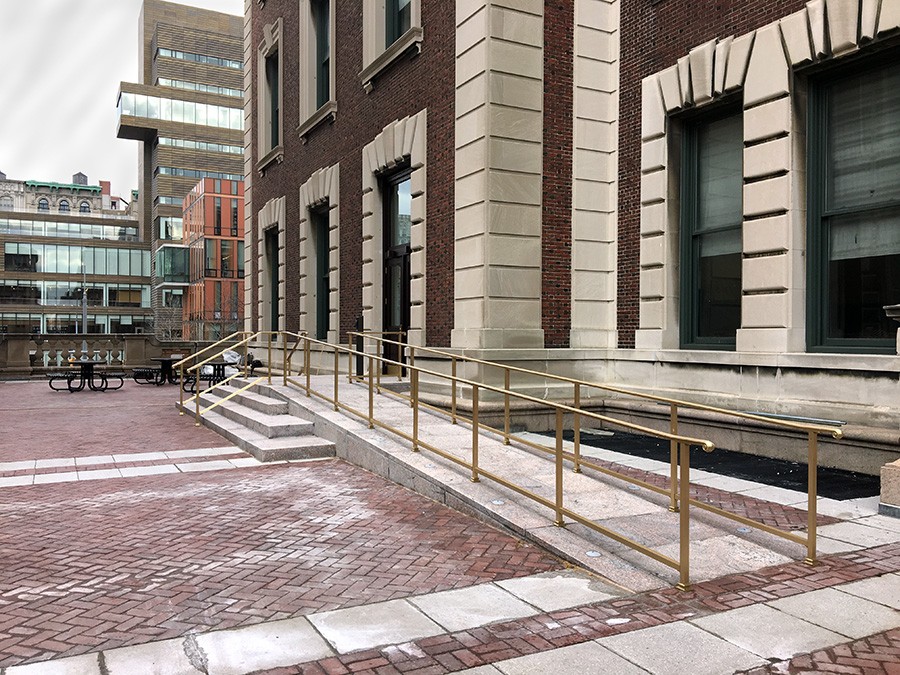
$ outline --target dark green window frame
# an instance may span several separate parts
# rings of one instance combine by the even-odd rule
[[[279,68],[279,51],[275,51],[265,57],[265,75],[268,92],[268,103],[270,117],[269,132],[269,149],[275,149],[280,143],[279,108],[280,93]]]
[[[898,54],[894,50],[892,58],[866,61],[829,69],[810,77],[809,87],[807,164],[808,168],[807,253],[807,351],[819,353],[851,353],[894,354],[896,350],[896,327],[883,313],[881,302],[877,302],[868,309],[858,305],[860,316],[865,312],[876,313],[888,333],[885,337],[838,337],[829,335],[833,309],[831,295],[842,290],[832,284],[832,274],[837,271],[832,248],[832,222],[842,218],[886,218],[900,229],[900,199],[896,196],[868,201],[864,204],[848,205],[833,204],[829,189],[829,173],[833,168],[828,146],[829,116],[829,95],[841,85],[851,84],[865,74],[895,68]],[[898,263],[886,262],[887,268],[895,284],[900,274],[900,254],[892,254]],[[868,256],[848,260],[860,262],[860,275],[866,262],[882,256]],[[884,299],[884,304],[900,303],[900,297]],[[877,269],[872,269],[869,274],[884,279]],[[891,109],[887,114],[897,116],[897,109]],[[900,135],[900,121],[895,132]],[[896,184],[900,183],[899,169]]]
[[[700,220],[699,165],[701,128],[741,114],[740,104],[726,103],[713,111],[687,117],[683,121],[680,194],[680,346],[685,349],[701,349],[734,350],[736,346],[736,332],[741,322],[741,242],[742,218],[736,222],[700,231],[697,226]],[[732,319],[733,330],[710,330],[710,316],[704,315],[704,308],[711,312],[711,305],[702,294],[701,245],[704,237],[732,237],[736,234],[738,241],[737,252],[731,255],[736,256],[737,270],[737,316]],[[739,142],[743,152],[743,137]],[[738,189],[742,191],[742,177]]]
[[[385,7],[385,33],[386,41],[385,48],[389,47],[401,37],[410,29],[411,25],[412,0],[386,0]]]
[[[330,10],[331,0],[312,0],[311,6],[313,17],[316,47],[315,51],[316,85],[316,109],[320,108],[331,100],[330,77]]]
[[[329,260],[330,255],[329,236],[330,227],[328,207],[311,210],[311,222],[313,233],[315,254],[316,284],[316,340],[327,340],[329,327],[330,310],[329,293],[330,295]]]

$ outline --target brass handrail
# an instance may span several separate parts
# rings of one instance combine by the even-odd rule
[[[688,502],[700,508],[806,546],[807,552],[806,563],[812,565],[816,559],[818,433],[829,434],[836,439],[841,439],[844,432],[837,426],[780,419],[741,411],[736,411],[588,381],[493,362],[426,347],[406,345],[414,356],[416,351],[438,355],[451,360],[452,377],[456,372],[457,361],[469,362],[505,370],[505,386],[508,390],[510,371],[573,384],[575,407],[580,409],[581,387],[588,387],[666,404],[670,407],[670,432],[678,431],[678,407],[711,412],[807,433],[807,533],[806,537],[757,522],[689,497],[689,492],[680,492],[677,488],[676,460],[680,451],[676,441],[670,441],[670,509],[677,512],[682,495],[688,495]],[[608,473],[591,462],[585,462],[580,455],[580,419],[583,411],[574,415],[574,439],[575,471],[580,472],[582,464]],[[509,395],[504,394],[504,441],[508,443],[511,435],[509,429],[510,408]],[[457,415],[457,387],[453,384],[451,400],[451,419],[455,422]],[[382,342],[391,342],[367,332],[352,331],[351,334]],[[546,448],[521,439],[517,440],[533,447]]]
[[[477,404],[473,405],[472,434],[472,461],[468,462],[418,437],[418,378],[423,374],[434,377],[450,379],[446,374],[424,368],[413,363],[405,364],[374,354],[365,353],[343,345],[336,345],[304,336],[304,369],[307,375],[305,384],[288,376],[287,382],[305,391],[307,396],[314,396],[332,405],[335,410],[342,410],[368,421],[369,428],[379,427],[411,442],[414,452],[424,448],[458,465],[471,470],[473,482],[487,478],[554,511],[556,524],[562,526],[565,516],[680,572],[678,588],[686,589],[689,585],[689,508],[690,502],[682,500],[679,516],[681,545],[678,561],[598,524],[563,505],[562,455],[562,422],[564,413],[569,412],[667,439],[677,444],[679,451],[678,461],[681,468],[682,494],[688,494],[689,456],[690,445],[698,445],[708,452],[715,447],[711,441],[657,430],[592,412],[579,410],[565,404],[541,399],[519,392],[502,389],[456,376],[451,377],[454,385],[472,386],[473,398],[477,403],[479,389],[502,393],[554,409],[557,423],[556,476],[556,498],[551,500],[513,483],[499,475],[481,467],[478,462],[478,438],[480,430],[486,428],[479,425]],[[373,404],[375,387],[372,375],[375,361],[380,363],[408,368],[412,379],[413,430],[411,434],[375,418]],[[338,399],[338,365],[340,352],[369,360],[368,377],[369,401],[368,412],[360,411]],[[332,398],[314,389],[309,379],[309,355],[311,344],[334,350],[334,388]]]

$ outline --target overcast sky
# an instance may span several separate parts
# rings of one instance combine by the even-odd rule
[[[70,182],[73,174],[82,171],[94,186],[101,180],[111,180],[113,193],[129,199],[131,190],[137,188],[138,142],[116,138],[117,121],[116,100],[120,81],[138,82],[138,23],[142,0],[0,0],[0,170],[12,179]],[[183,0],[179,3],[234,14],[243,13],[243,0]]]

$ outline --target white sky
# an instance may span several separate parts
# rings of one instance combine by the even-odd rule
[[[113,194],[129,199],[131,190],[137,188],[138,141],[116,138],[117,123],[116,100],[120,82],[138,81],[138,24],[142,0],[0,0],[0,169],[9,179],[70,182],[73,174],[82,171],[94,186],[101,180],[111,180]],[[243,14],[243,0],[180,0],[184,4],[234,14]]]

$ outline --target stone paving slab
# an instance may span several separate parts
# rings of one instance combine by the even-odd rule
[[[430,594],[411,598],[409,602],[446,631],[454,631],[473,628],[490,623],[533,615],[536,609],[500,587],[488,584]]]
[[[798,596],[786,598],[772,602],[771,606],[782,611],[807,620],[830,630],[851,638],[860,638],[900,626],[900,612],[891,608],[833,588],[826,588]]]
[[[615,589],[591,576],[577,570],[566,570],[561,572],[553,572],[499,581],[497,585],[519,598],[543,611],[552,611],[575,606],[589,602],[597,602],[609,599],[620,594]]]
[[[787,613],[779,611],[768,605],[753,605],[689,621],[697,626],[765,659],[780,659],[789,658],[798,653],[806,653],[824,645],[837,644],[845,640],[845,637]]]
[[[537,673],[578,673],[578,675],[645,675],[649,672],[633,664],[597,642],[592,641],[508,660],[497,664],[494,671],[508,675],[533,675]]]
[[[630,633],[598,639],[598,643],[654,675],[670,675],[674,673],[690,673],[694,675],[719,675],[739,669],[751,668],[764,662],[760,657],[711,634],[687,622],[677,622]]]
[[[257,670],[293,664],[299,661],[313,660],[330,656],[333,652],[325,640],[304,617],[260,624],[238,629],[205,633],[196,637],[197,644],[206,656],[205,663],[209,675],[240,675]]]
[[[444,633],[444,629],[407,600],[394,600],[386,602],[316,614],[309,617],[310,621],[317,630],[337,651],[346,653],[396,643],[400,643]]]
[[[892,574],[874,579],[866,579],[844,585],[839,589],[843,592],[900,610],[900,575]]]

